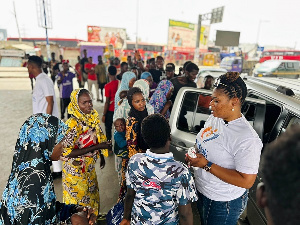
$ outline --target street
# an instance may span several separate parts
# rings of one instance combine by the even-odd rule
[[[24,121],[32,114],[32,105],[31,92],[30,79],[24,76],[20,78],[0,78],[0,103],[1,111],[0,122],[1,126],[0,133],[1,140],[0,145],[0,152],[1,156],[0,161],[0,169],[2,172],[0,179],[0,194],[2,197],[2,193],[5,187],[10,173],[15,144],[18,137],[19,130]],[[101,171],[99,165],[96,166],[96,169],[100,191],[100,213],[102,214],[107,213],[110,208],[116,203],[118,196],[119,188],[115,166],[114,155],[111,154],[106,160],[106,167]],[[58,201],[62,201],[62,186],[61,179],[56,179],[54,182],[56,195]],[[200,225],[199,216],[196,208],[196,204],[193,204],[194,224]],[[94,107],[99,113],[101,115],[104,103],[101,103],[94,101]],[[57,102],[59,102],[57,85],[55,86]],[[74,79],[74,88],[78,88],[78,83]],[[246,225],[246,224],[238,222],[241,225]],[[102,225],[106,223],[98,223]],[[104,128],[103,123],[101,128]]]
[[[1,172],[0,183],[0,193],[1,197],[10,173],[15,144],[18,137],[19,130],[24,121],[32,114],[32,105],[30,79],[28,78],[0,78],[0,103],[1,111],[0,122],[1,126],[0,133],[1,140],[0,145],[0,152],[1,156],[0,161],[0,168]],[[100,163],[96,167],[96,169],[100,191],[100,213],[106,213],[117,201],[119,191],[119,187],[115,170],[114,155],[110,155],[106,160],[106,165],[104,169],[100,171]],[[55,191],[57,195],[57,200],[62,201],[62,190],[61,179],[54,180],[55,187]],[[99,113],[101,115],[104,103],[95,102],[94,103],[94,107]],[[58,91],[56,84],[55,86],[57,101],[59,104]],[[74,88],[78,88],[78,83],[74,78]]]

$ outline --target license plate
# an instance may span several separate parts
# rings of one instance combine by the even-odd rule
[[[258,74],[258,77],[263,77],[263,75],[262,74]]]

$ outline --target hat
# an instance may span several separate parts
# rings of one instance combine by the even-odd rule
[[[175,65],[172,63],[168,63],[166,66],[166,71],[175,71]]]

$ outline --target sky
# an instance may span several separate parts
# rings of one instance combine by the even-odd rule
[[[216,30],[240,31],[240,43],[254,43],[258,42],[260,46],[269,45],[273,45],[290,47],[300,49],[300,19],[298,18],[300,6],[300,0],[188,0],[115,0],[111,1],[107,0],[50,0],[52,13],[52,23],[53,27],[49,32],[49,37],[56,38],[75,38],[87,40],[87,25],[97,26],[125,28],[131,40],[135,41],[137,26],[138,28],[138,36],[141,41],[153,43],[167,44],[169,19],[193,23],[197,23],[199,14],[203,14],[210,13],[214,8],[225,6],[223,21],[217,24],[212,24],[209,39],[215,41]],[[14,0],[20,31],[22,37],[45,37],[45,29],[38,27],[38,19],[36,6],[36,2],[42,0]],[[7,29],[8,37],[18,37],[18,32],[13,7],[13,0],[0,0],[1,5],[0,10],[0,29]],[[203,24],[208,24],[208,21],[203,21]]]

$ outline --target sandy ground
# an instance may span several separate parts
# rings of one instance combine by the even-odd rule
[[[30,78],[0,78],[0,141],[0,172],[0,194],[2,197],[2,193],[5,187],[10,173],[14,149],[20,127],[23,123],[32,113],[32,99],[30,82]],[[114,155],[110,155],[106,160],[106,166],[102,171],[97,162],[97,170],[98,180],[100,191],[100,213],[106,213],[116,202],[119,191],[119,187],[117,178],[117,174],[115,171]],[[62,201],[62,193],[61,178],[54,181],[58,201]],[[100,115],[102,114],[103,106],[105,104],[94,101],[94,108],[98,111]],[[78,88],[78,84],[74,78],[74,88]],[[58,97],[58,92],[57,85],[55,85],[56,97]],[[57,102],[59,103],[59,98],[57,98]],[[104,128],[103,123],[102,126]]]

